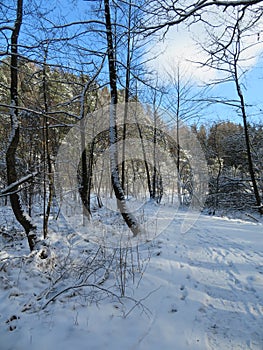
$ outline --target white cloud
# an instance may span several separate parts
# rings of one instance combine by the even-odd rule
[[[204,43],[207,41],[207,34],[202,23],[191,26],[191,30],[181,25],[177,27],[172,27],[166,35],[164,40],[155,43],[151,51],[153,55],[159,54],[159,56],[149,64],[156,70],[162,78],[168,70],[172,70],[172,68],[180,66],[180,69],[185,72],[186,78],[190,77],[197,82],[208,82],[220,76],[218,71],[204,67],[193,62],[198,62],[205,63],[208,57],[206,53],[197,45],[197,41]],[[256,65],[263,50],[263,21],[258,23],[257,27],[253,27],[250,32],[246,33],[246,36],[242,38],[242,48],[246,48],[242,53],[240,57],[240,64],[241,68],[248,69]],[[222,22],[222,18],[217,17],[216,20]],[[219,27],[218,32],[224,27]],[[209,16],[215,16],[215,14]]]
[[[157,43],[152,50],[153,55],[161,53],[151,64],[152,67],[156,69],[158,73],[162,76],[168,71],[168,72],[176,67],[180,66],[180,70],[182,70],[187,77],[191,77],[198,82],[210,80],[215,77],[215,73],[212,69],[204,68],[194,62],[198,61],[204,63],[207,58],[204,52],[200,50],[193,38],[193,33],[184,28],[173,27],[169,31],[164,40]],[[195,25],[196,30],[198,30],[197,25]]]

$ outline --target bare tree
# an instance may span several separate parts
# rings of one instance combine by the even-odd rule
[[[48,47],[48,43],[44,49],[44,59],[42,73],[42,77],[43,99],[44,105],[43,128],[43,151],[44,167],[44,171],[43,206],[43,235],[44,239],[47,238],[48,230],[48,222],[50,214],[52,204],[53,194],[53,184],[54,182],[53,177],[53,173],[49,142],[49,127],[48,114],[50,105],[49,100],[48,82],[47,75],[47,63]],[[48,187],[48,200],[46,205],[47,188]],[[47,169],[47,174],[45,173]],[[48,186],[46,186],[47,182]]]
[[[11,57],[10,74],[11,78],[10,93],[10,108],[11,130],[10,140],[6,154],[7,180],[9,186],[17,182],[18,178],[16,170],[16,152],[19,142],[20,131],[18,117],[18,106],[19,102],[18,95],[18,40],[23,17],[23,0],[17,0],[16,17],[11,37]],[[30,218],[24,211],[17,192],[18,186],[15,186],[12,193],[10,195],[10,200],[13,211],[17,219],[24,229],[28,239],[30,250],[34,249],[36,242],[36,235],[34,231],[36,228],[33,224]]]
[[[252,155],[250,138],[248,124],[248,115],[242,79],[246,72],[242,67],[244,63],[244,55],[245,51],[251,48],[251,44],[247,44],[244,42],[244,38],[254,34],[252,33],[256,28],[257,23],[261,18],[261,13],[256,16],[246,12],[246,8],[240,8],[236,9],[231,17],[229,22],[222,34],[217,35],[215,31],[209,31],[209,36],[211,41],[211,45],[209,49],[203,45],[203,50],[208,53],[209,57],[205,64],[207,66],[218,71],[223,74],[223,78],[219,77],[215,83],[220,83],[233,82],[237,96],[237,100],[231,101],[230,105],[236,107],[243,121],[244,132],[246,147],[248,167],[254,193],[256,204],[258,209],[261,214],[263,213],[263,208],[262,201],[255,174],[254,164]],[[258,44],[257,40],[252,45]],[[222,101],[227,104],[227,101]]]
[[[125,87],[125,107],[124,111],[123,130],[123,138],[122,159],[122,168],[121,179],[122,187],[124,190],[125,182],[125,160],[126,142],[126,138],[128,111],[128,104],[130,96],[130,90],[131,68],[131,59],[132,39],[131,26],[132,6],[131,1],[129,1],[128,8],[128,14],[127,35],[127,49],[126,66]]]
[[[181,69],[180,65],[175,66],[171,64],[166,71],[166,84],[165,88],[166,92],[164,96],[164,104],[170,112],[171,118],[169,124],[171,128],[175,129],[177,147],[176,151],[177,155],[176,164],[178,180],[177,185],[178,199],[180,204],[182,204],[183,187],[182,178],[182,174],[184,153],[181,148],[180,131],[182,131],[182,123],[191,121],[191,119],[196,119],[201,116],[201,112],[203,105],[203,103],[199,101],[204,92],[196,88],[191,78],[187,76],[187,72]]]
[[[111,20],[110,7],[109,0],[104,0],[105,22],[106,29],[107,35],[107,54],[108,58],[110,89],[111,94],[110,113],[110,123],[109,132],[110,150],[111,174],[112,184],[117,201],[118,207],[125,221],[135,236],[140,232],[140,227],[135,218],[129,211],[127,206],[123,189],[120,182],[118,165],[117,142],[116,106],[118,102],[117,80],[115,55],[114,46],[112,24]]]

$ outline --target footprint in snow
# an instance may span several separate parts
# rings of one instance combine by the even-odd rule
[[[256,267],[256,271],[257,270],[259,274],[263,274],[263,265],[260,265]]]
[[[177,313],[178,311],[178,309],[176,305],[174,304],[172,304],[170,308],[169,313]]]
[[[182,292],[182,294],[180,298],[181,300],[185,300],[187,298],[188,294],[187,290],[184,285],[181,285],[180,289]]]
[[[6,322],[6,324],[8,324],[9,328],[8,326],[9,331],[14,331],[17,327],[17,321],[21,318],[18,316],[14,315],[10,317]]]

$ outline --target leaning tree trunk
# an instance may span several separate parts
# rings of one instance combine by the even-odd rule
[[[9,186],[17,181],[16,162],[16,152],[19,142],[19,137],[20,133],[18,119],[18,50],[17,48],[20,29],[22,23],[23,9],[23,0],[17,0],[17,9],[16,20],[12,31],[11,42],[11,64],[10,71],[11,79],[10,92],[11,106],[10,110],[11,126],[11,133],[10,140],[6,154],[7,180]],[[18,186],[15,186],[10,196],[11,205],[15,216],[18,221],[23,227],[27,236],[29,245],[31,251],[34,249],[36,241],[36,236],[34,232],[36,227],[33,225],[30,218],[23,210],[18,193]]]
[[[119,174],[118,164],[117,143],[117,127],[116,118],[118,97],[117,94],[117,80],[116,67],[115,65],[116,61],[114,55],[113,40],[111,20],[109,0],[104,0],[104,4],[107,38],[107,51],[109,70],[109,76],[111,93],[110,114],[109,140],[110,144],[110,152],[111,174],[111,179],[113,188],[117,201],[117,205],[126,223],[133,233],[135,237],[140,231],[140,226],[137,222],[135,217],[130,213],[127,206],[123,189],[121,185]]]

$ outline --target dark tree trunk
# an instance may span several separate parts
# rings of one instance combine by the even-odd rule
[[[137,121],[137,126],[141,143],[145,168],[147,180],[147,182],[150,198],[153,199],[155,198],[155,193],[154,195],[153,188],[151,183],[151,179],[149,166],[147,160],[145,148],[144,146],[143,135],[141,128],[138,122]]]
[[[157,171],[156,164],[157,166],[156,157],[156,153],[157,135],[157,127],[156,112],[154,108],[154,126],[153,143],[153,168],[152,185],[152,198],[154,199],[156,198],[157,180]],[[155,105],[155,100],[154,102],[154,107]]]
[[[89,153],[89,166],[88,168],[87,161],[87,151],[86,147],[85,126],[85,122],[84,117],[83,117],[80,122],[81,128],[81,147],[83,151],[82,150],[81,161],[81,175],[80,194],[84,210],[83,214],[89,218],[91,213],[90,208],[90,190],[92,173],[92,169],[93,148]]]
[[[54,180],[53,177],[52,164],[50,155],[49,142],[49,126],[47,114],[49,110],[48,86],[46,70],[46,63],[48,50],[46,47],[45,52],[43,70],[43,87],[44,109],[45,114],[44,117],[43,133],[44,155],[44,208],[43,212],[44,216],[43,223],[43,233],[44,239],[47,238],[48,232],[48,222],[51,210],[53,195],[54,190],[53,187]],[[48,188],[48,200],[46,205],[47,188],[46,187],[46,172],[47,170]]]
[[[125,139],[126,139],[127,124],[128,110],[128,105],[130,94],[130,79],[131,57],[131,8],[132,10],[131,2],[129,2],[128,22],[127,35],[128,35],[127,40],[127,52],[126,67],[126,71],[125,92],[125,105],[124,112],[123,133],[123,138],[122,159],[122,170],[121,179],[122,187],[124,190],[125,184],[125,161],[126,143]]]
[[[247,122],[247,117],[246,113],[245,102],[243,94],[239,81],[237,70],[237,66],[235,63],[235,81],[237,93],[239,97],[241,105],[241,109],[243,121],[245,137],[247,154],[248,163],[249,171],[252,183],[256,204],[261,215],[263,214],[263,208],[261,199],[255,175],[252,156],[250,144],[250,140]]]
[[[110,151],[111,173],[111,179],[113,188],[117,201],[117,205],[126,223],[133,233],[135,237],[140,231],[140,227],[135,218],[129,211],[126,202],[124,192],[122,188],[119,176],[118,162],[117,145],[117,134],[116,113],[116,109],[118,100],[117,91],[117,79],[113,41],[111,18],[110,11],[109,0],[104,0],[105,19],[106,23],[107,41],[107,51],[109,70],[110,89],[111,93],[110,116],[109,138],[110,144]]]
[[[92,181],[93,173],[94,155],[94,138],[91,143],[90,148],[88,160],[88,178],[87,197],[87,209],[90,216],[91,214],[91,200],[90,202],[91,195]]]
[[[17,10],[16,19],[12,33],[11,40],[11,62],[10,73],[11,77],[10,94],[11,106],[10,110],[11,126],[11,133],[10,142],[6,154],[7,178],[8,186],[17,181],[16,162],[16,152],[19,142],[19,137],[20,133],[18,119],[18,108],[17,110],[18,102],[18,48],[17,48],[20,29],[22,23],[23,11],[23,0],[17,0]],[[36,236],[34,232],[36,228],[32,223],[30,219],[23,210],[18,193],[15,191],[19,188],[16,186],[10,196],[11,205],[15,216],[18,221],[23,227],[27,236],[29,245],[31,251],[34,249],[36,241]]]

